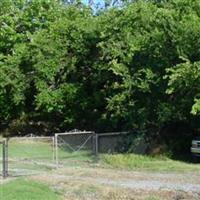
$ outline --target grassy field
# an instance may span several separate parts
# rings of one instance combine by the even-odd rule
[[[53,149],[52,142],[50,141],[46,142],[40,141],[35,141],[30,139],[28,140],[22,140],[18,139],[16,140],[11,140],[11,142],[9,142],[9,158],[28,159],[40,160],[47,161],[52,161],[53,159]],[[58,155],[60,160],[73,158],[74,157],[78,160],[82,160],[87,159],[91,156],[90,155],[88,152],[84,151],[80,151],[76,153],[73,153],[63,148],[59,148],[58,151]]]
[[[10,141],[9,142],[9,158],[12,159],[26,159],[35,160],[52,161],[53,159],[53,145],[51,141],[44,142],[44,141],[38,139],[38,140],[25,139],[19,140],[21,139],[14,139]],[[91,158],[91,154],[86,151],[81,151],[75,152],[73,153],[62,148],[58,148],[58,154],[60,161],[67,159],[74,158],[78,160],[90,159]],[[2,150],[3,149],[0,149],[0,154]]]
[[[200,164],[195,164],[177,161],[171,159],[166,156],[151,157],[132,154],[115,154],[117,155],[100,154],[97,160],[90,153],[83,151],[72,153],[59,148],[59,160],[61,163],[61,169],[59,169],[48,167],[48,163],[54,163],[53,158],[52,147],[50,143],[42,142],[21,141],[17,140],[9,143],[9,168],[11,173],[13,169],[22,170],[26,170],[29,172],[25,175],[31,175],[29,170],[34,170],[39,171],[39,175],[29,176],[25,179],[15,179],[0,185],[0,199],[5,200],[58,200],[63,199],[76,200],[88,199],[109,200],[131,199],[132,195],[135,199],[150,200],[159,200],[166,196],[172,194],[159,194],[156,192],[147,192],[140,198],[141,194],[139,192],[122,188],[117,188],[92,182],[91,179],[97,179],[98,176],[101,183],[101,178],[117,179],[114,181],[120,181],[125,175],[119,175],[120,170],[128,173],[139,172],[144,173],[143,177],[149,176],[145,172],[151,172],[149,171],[162,173],[169,172],[184,174],[186,173],[196,175],[200,170]],[[89,178],[86,182],[83,178],[84,176],[88,176]],[[70,180],[63,178],[63,176],[72,177]],[[127,174],[127,178],[133,179],[136,177],[130,177]],[[44,162],[44,165],[36,162]],[[171,199],[172,195],[165,199]],[[43,173],[44,178],[41,177]],[[50,177],[51,174],[53,178]]]
[[[165,172],[173,171],[178,172],[176,171],[185,172],[191,172],[191,171],[195,172],[199,172],[200,168],[200,164],[196,163],[196,164],[191,163],[187,163],[170,159],[166,156],[159,156],[155,157],[139,155],[131,154],[127,154],[107,155],[105,154],[100,156],[100,162],[104,165],[108,167],[119,168],[121,169],[136,170],[134,169],[141,170],[162,171]]]
[[[9,170],[11,175],[22,175],[31,174],[48,171],[56,168],[55,157],[55,150],[53,153],[53,147],[51,139],[46,141],[38,139],[36,140],[30,138],[28,139],[22,139],[18,138],[16,139],[11,139],[8,144]],[[76,152],[72,153],[62,148],[58,148],[58,158],[60,165],[65,166],[71,166],[84,165],[93,162],[94,157],[91,156],[91,152],[83,151]],[[2,159],[1,161],[2,149],[0,145],[0,171],[2,167]]]
[[[21,139],[23,140],[15,139],[14,139],[10,141],[9,140],[8,147],[9,170],[11,175],[15,175],[19,174],[20,175],[22,174],[33,173],[33,171],[48,171],[50,167],[48,165],[52,164],[53,162],[53,156],[52,147],[51,143],[47,142],[35,141],[27,140]],[[0,156],[1,154],[2,148],[1,150],[0,148]]]
[[[27,180],[21,179],[17,179],[1,185],[0,190],[0,199],[5,200],[59,200],[61,199],[58,194],[57,194],[53,191],[46,185],[38,182]]]
[[[29,139],[28,140],[22,139],[23,140],[18,139],[14,139],[10,141],[9,142],[9,158],[29,159],[46,160],[51,160],[53,159],[52,152],[52,142],[50,141],[46,142],[33,140]]]

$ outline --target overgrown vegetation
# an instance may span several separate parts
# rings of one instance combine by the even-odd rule
[[[21,134],[28,132],[42,132],[51,133],[55,130],[66,130],[74,128],[100,131],[129,130],[147,130],[146,135],[159,137],[164,127],[188,125],[190,129],[186,134],[185,141],[189,141],[194,133],[200,128],[199,118],[200,108],[200,7],[199,0],[137,1],[120,6],[105,5],[105,9],[93,11],[88,7],[76,2],[69,4],[56,0],[1,0],[0,5],[0,120],[2,130],[10,133]],[[172,135],[179,134],[178,140],[184,136],[186,131],[179,132],[175,130]]]
[[[167,156],[159,156],[154,157],[141,155],[129,154],[119,154],[115,155],[102,155],[101,158],[101,162],[108,166],[116,168],[127,169],[132,170],[134,169],[139,170],[158,171],[163,172],[161,171],[170,172],[198,172],[200,168],[200,166],[196,164],[191,164],[173,160],[171,159]]]

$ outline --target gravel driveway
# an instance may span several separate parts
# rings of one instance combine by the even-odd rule
[[[106,188],[110,187],[117,191],[125,191],[127,190],[132,192],[144,191],[150,194],[167,193],[165,192],[176,194],[182,194],[172,198],[172,196],[164,198],[161,194],[161,199],[191,199],[200,200],[200,173],[177,173],[155,172],[133,171],[117,170],[113,169],[93,168],[72,168],[65,168],[56,170],[50,174],[45,174],[38,176],[33,176],[32,178],[46,182],[47,182],[53,185],[54,189],[65,188],[66,187],[69,191],[69,186],[73,188],[79,185],[79,190],[87,186],[89,188],[96,186],[101,186],[102,188]],[[115,199],[131,199],[129,198],[112,198]],[[93,199],[88,197],[82,199]],[[140,199],[139,197],[132,199]],[[132,193],[129,197],[134,195]],[[78,197],[73,199],[79,199]],[[98,199],[99,198],[93,197],[94,198]],[[69,193],[66,194],[69,196]]]

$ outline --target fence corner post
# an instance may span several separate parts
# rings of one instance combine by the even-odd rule
[[[98,154],[98,134],[94,132],[93,137],[93,152],[96,157]]]

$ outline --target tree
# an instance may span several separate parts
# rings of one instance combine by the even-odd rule
[[[68,129],[73,128],[97,130],[119,130],[146,129],[150,133],[157,132],[162,127],[177,121],[183,121],[198,128],[197,120],[199,115],[199,86],[200,36],[200,5],[198,0],[142,1],[125,2],[117,1],[109,1],[107,8],[93,11],[78,1],[67,2],[52,0],[19,0],[15,1],[8,0],[0,2],[0,71],[2,75],[0,79],[0,116],[1,122],[10,122],[20,116],[27,115],[29,120],[49,122],[60,129]],[[112,2],[118,3],[111,7]]]

